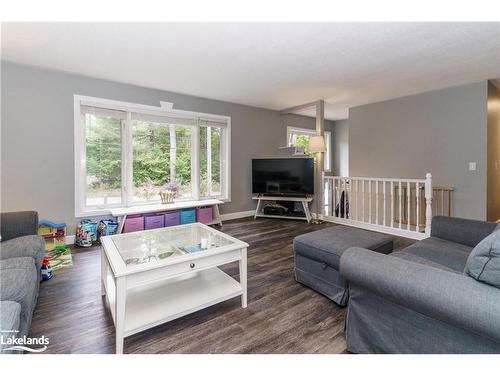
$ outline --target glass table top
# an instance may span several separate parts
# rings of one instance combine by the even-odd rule
[[[183,225],[155,230],[136,232],[112,236],[112,240],[119,253],[127,267],[140,264],[165,261],[179,256],[204,252],[220,248],[224,246],[235,244],[240,241],[235,239],[232,241],[229,236],[223,236],[222,233],[201,224],[195,224],[191,225]]]

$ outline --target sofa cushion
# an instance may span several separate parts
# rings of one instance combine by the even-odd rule
[[[466,262],[464,273],[472,277],[477,280],[500,288],[500,229],[497,229],[481,241],[472,251]]]
[[[33,262],[31,269],[23,268],[27,264],[23,261],[19,261],[19,268],[2,268],[0,272],[0,300],[5,301],[14,301],[20,304],[21,308],[20,327],[20,334],[26,334],[30,324],[33,311],[36,303],[38,292],[38,284],[37,271]]]
[[[472,249],[471,247],[438,238],[430,237],[423,240],[416,242],[402,251],[415,255],[458,272],[462,273],[469,255]]]
[[[404,251],[398,251],[393,253],[389,255],[392,256],[409,261],[415,263],[426,265],[432,267],[450,272],[458,273],[462,273],[453,269],[438,263],[432,261]]]
[[[0,228],[1,238],[5,241],[10,240],[10,239],[27,235],[32,235],[37,233],[38,221],[38,213],[35,211],[21,211],[17,212],[4,212],[0,213]]]
[[[308,258],[323,262],[333,267],[338,270],[340,258],[344,251],[351,247],[361,247],[382,253],[387,254],[391,252],[393,248],[393,240],[391,236],[383,234],[346,226],[339,225],[308,233],[295,237],[294,242],[294,252]]]

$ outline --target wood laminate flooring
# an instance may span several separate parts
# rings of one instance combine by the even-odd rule
[[[248,243],[248,307],[242,310],[239,297],[222,303],[126,338],[123,353],[346,353],[346,345],[343,331],[345,308],[340,308],[328,299],[294,280],[292,243],[294,236],[334,225],[329,223],[309,224],[299,221],[261,218],[256,220],[252,218],[224,222],[222,231]],[[96,246],[88,249],[73,248],[73,267],[65,268],[55,272],[54,279],[41,283],[38,304],[34,312],[30,334],[33,338],[44,334],[50,341],[46,353],[114,353],[114,325],[108,308],[100,294],[100,247]],[[395,237],[395,249],[402,249],[415,241],[407,239]],[[232,276],[238,276],[238,264],[234,263],[220,268]]]

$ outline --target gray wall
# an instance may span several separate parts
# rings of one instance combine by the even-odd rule
[[[286,140],[286,127],[288,126],[302,128],[311,129],[315,130],[316,126],[316,122],[315,118],[294,114],[285,114],[280,116],[284,132],[283,139]],[[325,120],[325,131],[333,131],[334,121]]]
[[[488,165],[487,170],[487,220],[494,221],[500,220],[500,89],[490,82],[488,82],[488,126],[487,135],[488,139],[487,152]]]
[[[1,211],[30,209],[39,211],[41,217],[58,221],[65,221],[68,225],[68,233],[72,234],[77,221],[74,217],[74,204],[73,95],[78,94],[158,106],[160,101],[174,102],[174,108],[232,116],[232,151],[231,170],[232,202],[223,205],[222,212],[229,213],[255,209],[255,203],[251,199],[251,158],[273,156],[280,145],[285,143],[286,133],[283,129],[279,112],[178,94],[64,73],[34,68],[2,61],[2,93],[1,188]]]
[[[424,178],[427,171],[432,173],[435,186],[452,186],[456,188],[454,216],[481,219],[486,219],[486,177],[487,113],[486,109],[487,93],[487,82],[481,82],[440,90],[352,108],[349,111],[349,166],[351,176]],[[477,171],[469,171],[467,164],[471,161],[477,162]]]

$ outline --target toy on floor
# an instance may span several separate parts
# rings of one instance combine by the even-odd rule
[[[50,261],[50,257],[44,257],[43,262],[41,268],[41,280],[44,281],[51,279],[53,276],[53,271],[51,266],[49,262]]]
[[[100,244],[100,238],[104,236],[116,234],[118,227],[118,223],[111,219],[103,219],[98,223],[89,219],[83,219],[78,226],[76,234],[75,243],[77,246],[84,247],[89,247],[96,243]]]
[[[82,247],[90,247],[97,238],[97,222],[89,219],[83,219],[80,223],[77,228],[75,240],[75,245]]]
[[[97,237],[97,232],[98,222],[90,219],[84,219],[80,221],[86,231],[90,232],[92,241],[96,241]]]
[[[106,236],[116,234],[118,227],[118,222],[115,221],[111,219],[103,219],[105,220],[101,220],[98,226],[97,231],[97,243],[101,243],[100,239],[102,236]]]
[[[65,267],[69,267],[73,265],[72,257],[70,248],[65,246],[59,246],[53,250],[48,253],[49,261],[51,267],[53,272],[56,273],[60,269]]]
[[[43,220],[39,222],[38,230],[38,234],[44,238],[45,242],[45,250],[48,251],[54,250],[53,249],[58,246],[64,246],[65,244],[66,227],[65,223],[55,223],[51,221],[47,220]]]

